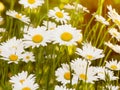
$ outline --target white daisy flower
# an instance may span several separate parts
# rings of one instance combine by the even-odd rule
[[[79,58],[78,58],[74,60],[72,60],[71,65],[72,70],[77,70],[75,69],[81,68],[81,67],[86,69],[87,65],[90,65],[91,63],[92,62],[87,62],[87,60]]]
[[[49,30],[55,30],[57,26],[56,25],[54,22],[49,21],[47,22],[48,21],[43,21],[43,25]]]
[[[119,53],[120,55],[120,46],[116,44],[114,46],[113,44],[109,42],[105,42],[105,46],[106,45],[110,48],[117,53]]]
[[[106,65],[104,65],[108,68],[112,70],[120,70],[120,62],[119,62],[116,60],[111,59],[113,60],[111,61],[106,61]]]
[[[31,9],[39,7],[37,6],[42,6],[42,5],[44,2],[44,0],[19,0],[19,4],[22,4],[24,7],[25,8],[29,7]]]
[[[30,62],[28,61],[35,62],[35,58],[32,52],[26,52],[22,54],[22,58],[24,59],[21,60],[27,63]]]
[[[77,45],[77,42],[82,39],[82,37],[81,30],[77,30],[70,25],[60,25],[62,26],[58,26],[55,30],[55,32],[53,32],[53,43],[56,44],[54,43],[59,43],[59,45],[64,45],[68,46],[73,45]]]
[[[28,80],[29,81],[26,81],[22,84],[14,84],[14,86],[12,90],[38,90],[39,87],[38,84]]]
[[[119,86],[107,85],[106,88],[103,88],[103,90],[107,90],[105,89],[109,90],[119,90]]]
[[[56,6],[53,10],[49,10],[48,16],[51,18],[55,19],[56,21],[62,23],[62,24],[67,23],[68,20],[70,20],[70,18],[68,14],[69,13],[67,13],[63,10],[61,10],[57,7]]]
[[[35,82],[35,78],[33,74],[28,75],[28,72],[26,71],[21,71],[23,72],[19,73],[18,74],[11,77],[10,78],[9,82],[12,83],[13,87],[14,85],[15,84],[24,84],[25,81]]]
[[[104,80],[108,79],[109,76],[110,81],[115,80],[117,80],[119,78],[115,76],[114,75],[113,71],[106,69],[103,67],[96,67],[96,69],[97,75],[100,80]]]
[[[47,31],[45,30],[47,29],[40,27],[38,27],[33,29],[29,28],[31,30],[28,30],[27,34],[24,34],[24,37],[23,42],[26,48],[32,46],[32,48],[37,47],[41,46],[39,45],[43,46],[47,46],[47,43],[50,42],[50,38],[51,36],[49,32]]]
[[[81,56],[88,60],[95,60],[101,58],[103,58],[104,57],[103,50],[97,48],[92,46],[91,43],[83,43],[83,45],[82,49],[78,48],[76,49],[76,53]]]
[[[70,83],[70,78],[71,78],[69,65],[67,64],[62,64],[62,67],[58,68],[55,72],[55,76],[57,77],[56,80],[60,82],[65,85],[65,84]]]
[[[109,25],[109,24],[108,20],[107,22],[105,18],[100,15],[95,15],[94,17],[97,19],[95,20],[103,24],[108,25]]]
[[[88,83],[95,83],[93,82],[99,80],[97,79],[98,77],[96,75],[96,71],[95,73],[94,67],[90,67],[88,66],[87,72],[86,74],[86,70],[87,66],[86,68],[82,67],[78,68],[75,69],[75,74],[73,74],[73,77],[77,77],[80,81],[81,80],[85,82],[86,81]]]
[[[118,25],[119,28],[120,24],[120,15],[116,12],[115,8],[114,10],[110,4],[108,7],[107,5],[108,11],[109,9],[108,13],[108,17],[111,19],[112,19],[113,22],[117,25]]]
[[[17,39],[19,40],[17,40],[15,37],[1,44],[2,51],[1,54],[2,57],[1,58],[8,61],[8,63],[12,63],[13,62],[17,64],[18,62],[22,57],[22,53],[24,52],[22,40]]]
[[[29,17],[25,16],[27,15],[22,15],[22,14],[17,12],[13,10],[10,10],[6,12],[6,15],[10,16],[14,18],[18,19],[23,22],[27,24],[29,24],[30,20]]]
[[[120,32],[118,32],[116,28],[110,28],[108,32],[110,33],[110,36],[111,34],[113,39],[115,37],[119,42],[120,40]]]

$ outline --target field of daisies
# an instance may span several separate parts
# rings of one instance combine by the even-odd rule
[[[105,3],[106,0],[98,0],[97,7],[96,11],[93,12],[83,5],[82,5],[80,0],[2,0],[0,3],[0,90],[120,90],[120,44],[120,15],[116,9],[110,4]]]

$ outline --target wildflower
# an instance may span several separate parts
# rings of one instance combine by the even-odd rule
[[[11,77],[10,78],[9,82],[13,84],[14,87],[14,84],[19,84],[17,85],[21,84],[24,84],[25,80],[26,81],[34,82],[35,80],[35,78],[33,74],[28,75],[28,72],[26,71],[21,71],[23,72],[19,73],[18,74]]]
[[[57,7],[56,6],[53,10],[49,10],[48,16],[51,18],[55,19],[56,21],[62,23],[62,24],[67,23],[68,20],[70,20],[70,17],[68,16],[68,12],[67,14],[64,10],[61,10]]]
[[[78,13],[78,11],[82,13],[86,12],[89,13],[89,10],[87,8],[80,4],[74,3],[72,4],[74,5],[68,4],[64,6],[65,9],[69,9],[76,10]]]
[[[110,28],[108,32],[112,35],[112,39],[113,38],[115,37],[119,42],[120,40],[120,32],[118,32],[116,28]]]
[[[95,15],[96,21],[97,21],[103,24],[108,25],[109,25],[109,24],[108,20],[107,22],[105,18],[99,15]]]
[[[110,81],[115,80],[117,80],[119,78],[115,76],[114,75],[113,71],[105,69],[105,67],[96,67],[96,69],[97,75],[100,80],[104,80],[109,79]]]
[[[70,89],[69,87],[69,89],[65,87],[67,86],[60,86],[56,85],[55,88],[55,90],[73,90],[75,89]]]
[[[0,28],[0,33],[3,33],[7,30],[5,28]]]
[[[113,60],[111,61],[106,61],[106,65],[104,65],[108,68],[112,70],[120,70],[120,62],[119,62],[116,60],[111,59]]]
[[[86,59],[91,61],[92,60],[97,60],[95,59],[103,58],[104,57],[103,50],[99,49],[97,49],[97,48],[92,46],[91,43],[83,43],[83,45],[82,49],[78,48],[77,47],[76,52],[79,56],[80,55]]]
[[[85,68],[84,67],[80,67],[75,69],[75,74],[73,74],[73,77],[77,77],[80,80],[84,81],[84,82],[87,82],[87,83],[94,83],[94,81],[97,81],[98,80],[96,75],[96,72],[95,72],[93,67],[90,67],[88,66],[88,68],[87,67]],[[88,70],[86,71],[86,70]],[[86,68],[87,68],[87,69]]]
[[[113,44],[109,42],[105,42],[105,46],[106,45],[110,48],[117,53],[119,53],[120,55],[120,46],[116,44],[114,46]]]
[[[32,52],[26,52],[22,54],[22,58],[24,59],[21,60],[27,63],[30,62],[28,61],[35,62],[35,58]]]
[[[22,41],[18,39],[17,41],[15,37],[11,39],[6,42],[3,42],[1,45],[2,50],[1,55],[3,57],[0,57],[4,60],[7,60],[9,64],[10,63],[16,63],[17,65],[18,61],[22,58],[22,53],[24,52],[23,45]]]
[[[27,71],[23,71],[20,73],[17,74],[19,75],[15,75],[11,77],[10,78],[9,82],[11,82],[13,87],[13,90],[37,90],[38,89],[38,85],[39,84],[35,83],[35,78],[33,74],[28,75],[28,72]]]
[[[118,25],[119,28],[120,24],[120,16],[116,11],[114,8],[113,10],[111,5],[110,5],[108,6],[107,7],[109,11],[108,12],[108,16],[111,20],[112,19],[113,22],[117,25]]]
[[[57,77],[56,80],[60,82],[65,85],[65,84],[70,83],[71,76],[70,71],[69,65],[67,64],[62,64],[62,67],[58,68],[55,72],[55,76]]]
[[[22,14],[17,12],[13,10],[10,10],[6,12],[6,15],[10,16],[19,20],[27,24],[29,24],[30,20],[28,16],[27,18],[26,15],[22,15]]]
[[[23,5],[25,9],[26,8],[29,7],[31,9],[39,7],[37,6],[42,6],[42,5],[44,2],[44,0],[19,0],[19,4]]]
[[[70,25],[60,25],[62,26],[58,26],[55,30],[55,32],[53,32],[53,43],[59,43],[59,45],[64,45],[68,46],[73,45],[77,45],[77,41],[79,41],[82,37],[81,31],[79,30],[77,30]]]
[[[32,46],[32,48],[37,47],[41,46],[39,45],[43,46],[47,46],[47,43],[50,42],[50,34],[45,30],[47,29],[40,27],[39,27],[32,29],[30,27],[27,33],[23,35],[25,36],[24,37],[23,42],[26,48]]]

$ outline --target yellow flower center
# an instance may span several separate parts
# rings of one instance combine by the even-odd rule
[[[92,55],[88,55],[85,57],[89,60],[93,59],[93,56]]]
[[[11,54],[9,57],[10,60],[12,61],[16,61],[18,58],[18,56],[14,54]]]
[[[117,68],[117,66],[115,65],[111,65],[111,67],[109,67],[113,70],[116,70]]]
[[[65,32],[61,34],[61,39],[64,41],[69,41],[73,38],[72,34],[68,32]]]
[[[19,14],[16,14],[15,17],[19,19],[23,17]]]
[[[34,4],[35,2],[35,0],[28,0],[29,5],[30,4]]]
[[[87,80],[87,78],[85,74],[80,74],[80,76],[79,77],[83,80]]]
[[[41,35],[37,34],[38,35],[34,35],[32,38],[32,41],[35,43],[40,43],[43,39],[43,37]]]
[[[70,80],[70,72],[66,72],[64,75],[64,77],[66,80]]]
[[[63,16],[64,16],[62,12],[56,12],[56,16],[59,18],[63,18]]]
[[[24,87],[24,88],[21,89],[23,90],[30,90],[32,89],[28,87]]]
[[[30,56],[26,56],[27,61],[29,58],[30,60]]]
[[[23,79],[22,79],[19,81],[22,85],[25,80]]]

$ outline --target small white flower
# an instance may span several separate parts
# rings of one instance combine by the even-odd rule
[[[57,77],[56,80],[60,82],[65,85],[65,84],[70,83],[70,78],[71,78],[69,65],[67,64],[62,64],[62,67],[58,68],[55,72],[55,76]]]
[[[17,12],[13,10],[10,10],[6,12],[6,15],[10,16],[14,18],[18,19],[23,22],[27,24],[29,24],[30,20],[29,17],[25,16],[27,15],[22,15],[22,14]]]
[[[114,46],[113,44],[109,42],[105,42],[105,46],[106,45],[110,48],[117,53],[119,53],[120,55],[120,46],[116,44]]]
[[[112,35],[113,39],[115,37],[119,42],[120,40],[120,32],[118,32],[116,28],[110,28],[108,32]]]
[[[26,48],[32,46],[32,48],[37,47],[41,46],[39,45],[43,46],[47,46],[47,43],[50,42],[50,38],[51,36],[49,32],[47,31],[45,30],[47,29],[40,27],[35,28],[33,29],[34,28],[29,28],[28,32],[25,34],[24,33],[24,37],[23,42]]]
[[[56,21],[62,23],[62,24],[67,23],[68,20],[70,20],[70,18],[68,14],[69,13],[67,13],[63,10],[61,10],[57,7],[56,6],[53,10],[49,10],[48,16],[51,18],[55,19]]]
[[[22,4],[24,7],[25,8],[29,7],[31,9],[39,7],[37,6],[42,6],[42,5],[44,2],[44,0],[19,0],[19,4]]]
[[[83,45],[82,49],[78,48],[76,49],[76,53],[81,56],[88,60],[95,60],[101,58],[105,57],[104,56],[103,51],[104,50],[98,49],[97,48],[92,46],[91,43],[83,43]]]
[[[94,81],[97,81],[98,80],[98,77],[96,76],[96,73],[94,69],[94,67],[90,67],[88,66],[88,68],[87,67],[85,68],[85,67],[79,67],[79,68],[76,68],[76,70],[75,70],[75,74],[73,74],[73,77],[77,77],[79,80],[81,80],[85,82],[86,81],[87,83],[94,83]],[[86,70],[88,71],[86,72]],[[87,68],[87,69],[86,69]]]
[[[109,24],[108,20],[107,22],[105,18],[100,15],[95,15],[96,21],[97,21],[103,24],[108,25],[109,25]]]
[[[0,16],[0,22],[3,22],[4,19],[2,19],[4,18]]]
[[[112,70],[120,70],[120,62],[119,62],[116,60],[111,59],[113,60],[111,61],[106,61],[106,65],[104,65],[108,68]]]
[[[80,40],[82,40],[82,37],[81,30],[77,30],[70,25],[60,25],[62,26],[58,26],[55,30],[52,35],[53,35],[52,39],[53,37],[53,42],[54,44],[57,43],[60,45],[64,45],[68,46],[73,45],[77,45],[77,42]]]
[[[105,80],[109,78],[110,81],[115,80],[117,80],[119,78],[115,76],[114,75],[113,71],[106,69],[104,68],[106,67],[96,67],[96,69],[97,75],[100,80]]]
[[[27,63],[30,62],[28,61],[35,62],[35,58],[32,52],[26,52],[22,54],[22,58],[24,59],[21,60]]]
[[[70,89],[66,88],[66,86],[60,86],[56,85],[55,88],[55,90],[74,90],[76,89],[72,89],[68,88]]]
[[[120,24],[120,15],[116,12],[115,8],[114,10],[110,4],[108,7],[107,5],[108,11],[109,9],[108,13],[108,17],[111,19],[112,19],[113,22],[117,25],[118,25],[119,29],[120,27],[119,28]]]
[[[5,28],[0,28],[0,33],[3,32],[7,31],[6,30]]]

